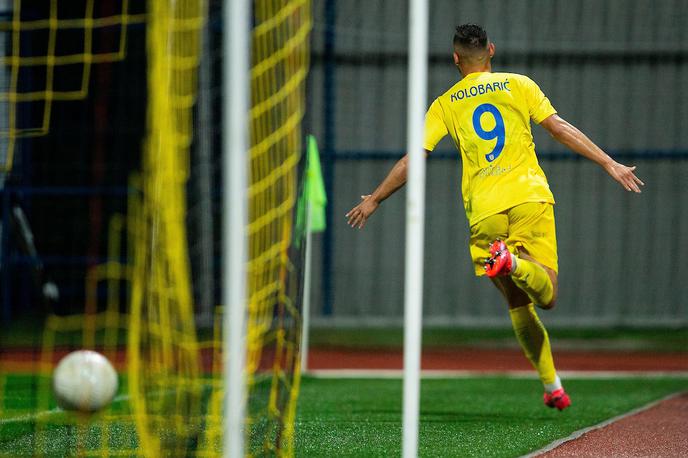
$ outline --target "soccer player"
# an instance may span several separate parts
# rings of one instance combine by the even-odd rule
[[[453,41],[453,60],[463,78],[433,102],[426,114],[424,148],[429,155],[443,137],[449,134],[460,152],[463,165],[462,188],[463,202],[470,227],[470,252],[477,276],[487,275],[505,297],[516,337],[526,356],[537,371],[545,389],[544,401],[547,406],[562,410],[572,404],[555,370],[547,331],[538,317],[534,305],[550,310],[556,302],[558,264],[553,206],[554,200],[544,173],[538,164],[531,129],[531,120],[542,126],[558,141],[575,152],[595,162],[628,191],[639,193],[643,183],[634,173],[635,169],[616,162],[579,130],[560,117],[536,83],[526,76],[512,73],[492,73],[491,62],[496,50],[484,29],[474,23],[457,26]],[[373,193],[362,197],[362,201],[346,214],[349,225],[360,229],[383,201],[406,182],[408,157],[401,158]]]

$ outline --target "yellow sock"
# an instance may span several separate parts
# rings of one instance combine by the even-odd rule
[[[537,305],[541,306],[550,304],[553,297],[553,286],[549,276],[543,267],[535,263],[521,258],[517,258],[517,262],[516,269],[512,272],[511,277],[515,284],[526,293],[531,300]]]
[[[533,304],[527,304],[529,305],[509,310],[513,328],[517,339],[527,358],[538,372],[541,380],[548,391],[553,391],[552,387],[560,384],[556,372],[554,365],[547,331],[537,315]]]

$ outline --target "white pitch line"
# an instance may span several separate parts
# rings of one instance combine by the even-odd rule
[[[523,456],[520,458],[533,458],[553,450],[566,443],[579,438],[585,434],[592,431],[597,430],[623,419],[650,409],[665,401],[678,397],[688,392],[686,391],[681,391],[669,395],[620,415],[611,418],[595,425],[581,429],[572,433],[566,437],[555,441],[540,449]]]
[[[624,377],[641,378],[671,377],[678,378],[688,378],[688,371],[644,371],[640,370],[636,371],[588,371],[584,370],[578,371],[574,370],[570,371],[563,370],[565,371],[556,371],[561,377],[570,378],[608,379],[620,378]]]
[[[3,425],[37,420],[44,417],[48,417],[62,412],[67,412],[62,409],[58,407],[45,411],[37,412],[4,419],[0,419],[0,425]],[[112,403],[128,400],[131,397],[127,394],[117,395],[114,399],[113,397]]]
[[[401,379],[404,371],[396,369],[328,369],[324,370],[310,370],[303,375],[317,378],[330,379],[370,378],[393,379]],[[501,371],[488,372],[482,371],[458,370],[425,370],[421,372],[421,377],[429,379],[438,378],[467,378],[483,376],[498,376],[524,378],[534,378],[537,376],[531,371],[513,371],[509,372]]]
[[[638,378],[672,377],[679,378],[688,378],[688,371],[557,371],[563,379],[573,378],[594,379],[609,379],[629,377]],[[309,370],[303,374],[316,378],[330,379],[371,378],[393,379],[403,377],[403,371],[396,369],[323,369],[319,370]],[[517,378],[538,379],[538,374],[532,370],[496,371],[452,370],[424,370],[420,373],[422,378],[430,379],[443,378],[467,378],[491,376],[498,377]]]

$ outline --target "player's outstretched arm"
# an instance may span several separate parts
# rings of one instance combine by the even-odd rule
[[[550,116],[540,123],[555,139],[575,152],[599,164],[607,173],[624,187],[628,191],[641,192],[640,187],[645,185],[635,174],[635,166],[629,167],[615,161],[578,129],[556,114]]]
[[[346,215],[348,219],[348,224],[352,227],[360,229],[364,226],[367,220],[382,202],[405,184],[407,179],[408,155],[404,155],[394,166],[386,177],[372,194],[361,196],[362,202],[349,211]]]

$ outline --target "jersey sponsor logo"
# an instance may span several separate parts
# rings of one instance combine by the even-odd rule
[[[458,90],[458,91],[450,95],[450,101],[457,101],[486,94],[486,93],[500,91],[504,91],[511,92],[509,87],[510,81],[507,79],[501,82],[497,82],[475,85],[468,88]]]
[[[511,172],[513,166],[509,165],[506,167],[502,167],[498,165],[488,165],[490,166],[480,169],[478,175],[481,177],[493,176],[494,177],[503,175],[507,173]]]

